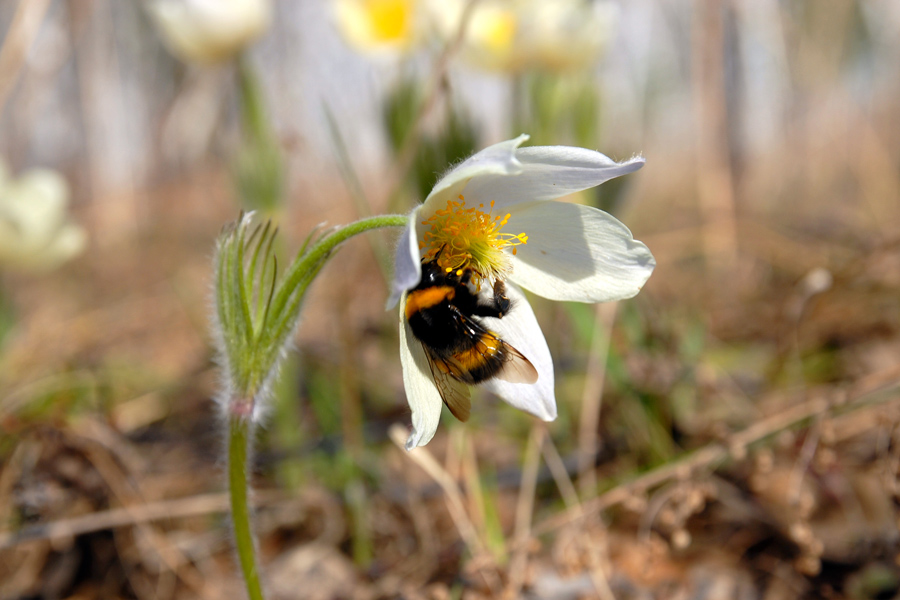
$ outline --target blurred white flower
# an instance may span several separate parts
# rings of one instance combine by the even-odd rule
[[[54,268],[82,251],[86,245],[87,237],[84,229],[67,220],[68,187],[65,181],[58,173],[47,170],[33,170],[25,173],[17,179],[11,179],[4,164],[0,161],[0,262],[5,266],[36,270],[46,270]]]
[[[269,0],[151,0],[147,5],[147,9],[157,25],[166,46],[172,53],[183,60],[205,63],[212,63],[229,59],[263,34],[271,22],[271,8]]]
[[[348,43],[358,51],[371,54],[389,56],[405,54],[415,48],[425,37],[424,33],[426,25],[422,0],[334,0],[332,4],[338,29]]]
[[[461,51],[461,58],[474,66],[488,70],[515,72],[530,69],[562,71],[589,66],[595,62],[604,48],[614,29],[617,13],[616,6],[606,2],[587,2],[583,0],[482,0],[473,7]],[[444,37],[450,39],[456,35],[461,23],[467,0],[447,0],[432,5],[435,18]]]
[[[597,152],[580,148],[556,146],[518,148],[529,137],[525,135],[484,149],[450,171],[436,185],[423,204],[412,212],[397,249],[391,304],[417,286],[422,276],[422,262],[435,261],[446,272],[472,270],[482,282],[505,281],[514,308],[500,318],[482,317],[478,322],[521,353],[534,367],[538,375],[536,383],[514,383],[495,378],[479,384],[513,406],[549,421],[556,417],[553,365],[546,342],[527,300],[517,286],[554,301],[602,302],[627,298],[636,295],[655,268],[655,260],[646,245],[634,239],[627,227],[609,214],[589,206],[553,201],[563,196],[599,185],[612,178],[638,170],[645,162],[639,157],[618,163]],[[401,302],[400,348],[405,388],[412,413],[413,431],[406,445],[408,449],[428,443],[436,431],[443,401],[422,345],[413,335],[405,315],[405,302]],[[467,397],[466,387],[458,391]]]

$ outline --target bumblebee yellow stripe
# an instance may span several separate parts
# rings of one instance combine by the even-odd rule
[[[446,300],[452,300],[455,295],[455,291],[453,287],[449,286],[436,286],[410,292],[407,296],[405,310],[406,318],[409,319],[418,312],[432,307]]]
[[[501,347],[501,343],[499,339],[489,334],[482,336],[472,348],[454,354],[454,357],[465,371],[473,371],[482,367],[493,359],[498,353]]]

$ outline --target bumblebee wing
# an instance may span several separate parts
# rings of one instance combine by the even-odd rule
[[[459,313],[457,317],[467,329],[470,339],[474,340],[473,351],[479,353],[485,360],[494,360],[501,359],[503,364],[494,377],[513,383],[535,384],[538,379],[538,372],[529,360],[510,344],[499,338],[497,334],[489,330],[480,323]],[[451,371],[457,379],[471,378],[467,369],[460,365],[450,365]]]
[[[437,389],[443,401],[451,412],[458,420],[465,422],[469,419],[471,403],[470,398],[470,391],[467,385],[455,378],[452,374],[458,368],[432,352],[429,347],[423,345],[430,369]]]
[[[505,356],[504,364],[496,376],[499,379],[512,383],[535,384],[538,379],[538,372],[531,362],[526,358],[519,351],[509,344],[501,340]]]

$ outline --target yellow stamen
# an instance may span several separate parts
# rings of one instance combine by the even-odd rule
[[[516,253],[516,246],[527,243],[529,237],[524,233],[512,234],[501,231],[507,224],[511,215],[493,216],[494,201],[490,201],[490,210],[483,212],[484,204],[467,208],[464,197],[460,195],[458,201],[448,200],[446,208],[437,211],[421,224],[429,226],[420,244],[420,249],[425,250],[423,261],[436,260],[439,266],[449,273],[455,271],[458,277],[471,268],[473,272],[473,282],[478,288],[483,279],[494,280],[498,278],[505,279],[511,267],[505,248],[511,248],[512,255]]]

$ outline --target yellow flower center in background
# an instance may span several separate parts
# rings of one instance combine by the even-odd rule
[[[429,227],[420,244],[420,250],[425,250],[423,261],[435,260],[446,272],[457,271],[457,276],[470,269],[474,272],[473,282],[478,288],[483,279],[505,278],[510,269],[509,259],[504,249],[511,248],[512,254],[516,254],[516,246],[527,243],[528,237],[525,233],[511,234],[502,232],[510,217],[509,213],[502,217],[492,215],[494,201],[490,201],[490,211],[483,212],[484,204],[467,208],[464,197],[460,195],[458,201],[448,200],[446,208],[439,210],[422,224]]]
[[[477,36],[488,51],[496,53],[505,53],[512,47],[517,27],[516,15],[511,10],[497,10],[495,11],[484,11],[483,17],[476,22]]]
[[[366,9],[374,38],[381,42],[386,42],[402,40],[407,37],[410,26],[411,4],[410,0],[369,0],[366,4]]]

